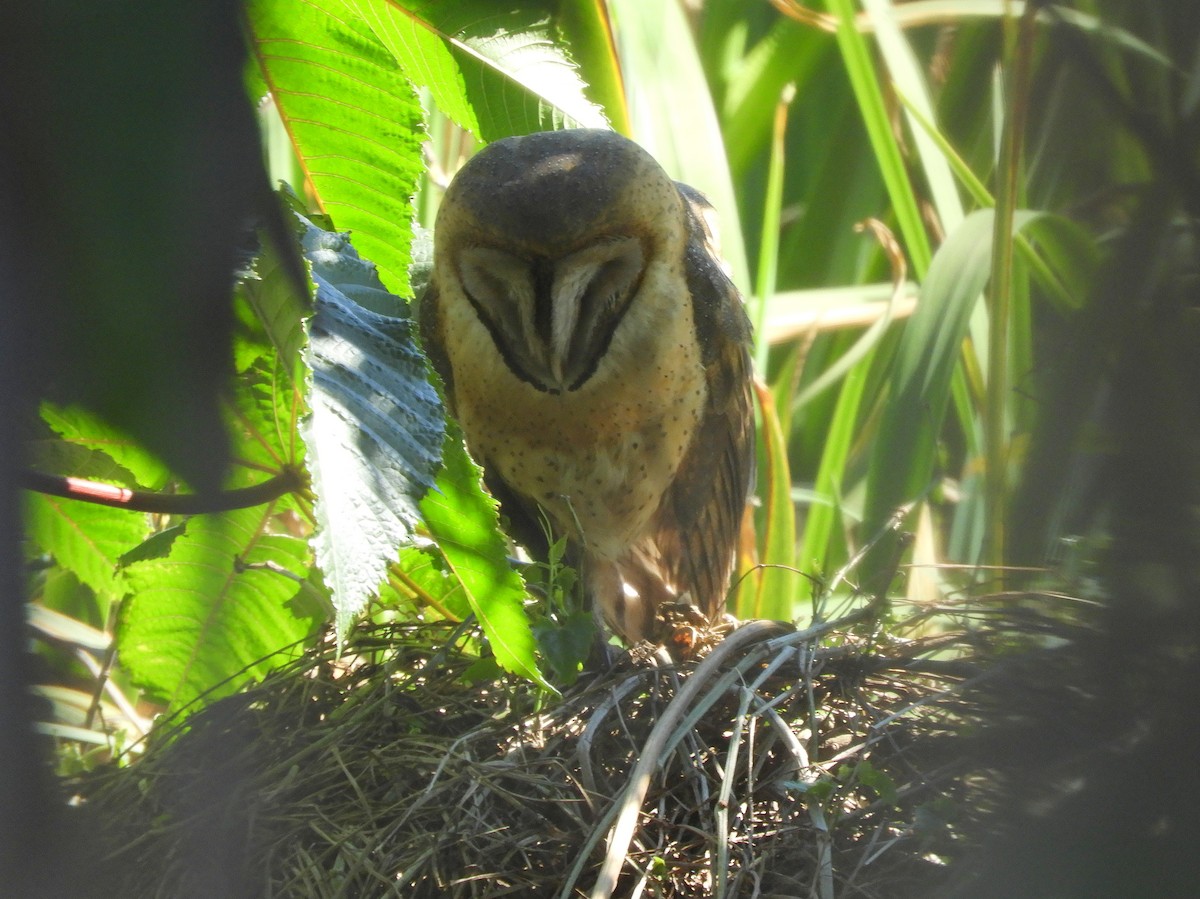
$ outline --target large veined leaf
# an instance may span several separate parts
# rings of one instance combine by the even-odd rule
[[[462,0],[452,3],[423,0],[354,0],[353,4],[411,79],[428,88],[439,108],[461,126],[488,141],[507,136],[566,127],[608,127],[603,112],[584,95],[585,86],[572,61],[566,55],[553,18],[555,3],[528,3],[504,6],[488,0]]]
[[[413,343],[411,320],[374,313],[353,298],[379,306],[389,299],[372,265],[359,257],[344,234],[325,232],[309,224],[302,242],[317,290],[306,356],[312,372],[311,414],[302,429],[316,501],[317,530],[314,539],[317,559],[333,595],[339,633],[344,631],[381,583],[401,544],[409,539],[419,517],[418,502],[432,484],[440,461],[444,419],[439,398],[427,379],[425,358]]]
[[[319,620],[315,605],[292,601],[304,589],[301,580],[307,572],[308,547],[301,538],[261,533],[274,509],[267,505],[216,515],[193,516],[185,533],[175,539],[167,557],[135,563],[125,570],[132,592],[123,606],[117,634],[122,665],[138,685],[177,710],[212,688],[211,699],[231,692],[280,663],[280,656],[268,661],[267,656],[291,646],[295,651]]]
[[[297,472],[304,466],[304,445],[297,435],[299,421],[307,411],[301,389],[281,370],[273,367],[271,359],[262,359],[253,367],[242,374],[238,388],[225,402],[225,410],[237,463],[230,471],[226,481],[229,488],[246,488],[263,482],[269,476],[277,476],[287,469]],[[281,498],[281,502],[290,504],[292,500],[290,495]]]
[[[592,2],[559,3],[556,20],[572,57],[579,65],[581,75],[585,81],[586,94],[601,107],[613,129],[627,136],[632,133],[624,88],[623,75],[617,54],[611,18],[607,4]]]
[[[239,375],[237,389],[226,399],[225,408],[238,466],[232,473],[229,487],[244,487],[262,481],[264,472],[279,474],[286,468],[299,473],[304,465],[304,446],[298,435],[298,423],[307,413],[308,370],[302,354],[308,339],[307,323],[313,312],[311,277],[302,276],[307,289],[298,290],[295,280],[272,242],[265,239],[237,286],[234,304],[239,326],[235,331],[235,354]],[[303,216],[287,214],[298,243],[312,226]],[[296,195],[286,187],[279,192],[286,208],[297,210],[302,207]]]
[[[350,4],[337,0],[259,0],[250,5],[251,46],[257,63],[258,89],[271,92],[316,199],[338,228],[353,231],[357,248],[378,265],[383,280],[396,293],[406,296],[412,211],[411,198],[421,172],[422,112],[413,88],[387,48],[380,43]]]
[[[245,372],[263,357],[272,357],[272,364],[278,367],[286,377],[294,382],[302,381],[301,351],[306,340],[304,321],[312,313],[310,297],[298,290],[290,277],[278,250],[271,241],[264,241],[245,276],[240,280],[236,294],[235,312],[239,319],[239,326],[235,331],[235,359],[238,372]],[[298,200],[291,191],[286,189],[281,192],[286,204],[299,206]],[[302,233],[302,226],[297,222],[297,232]]]
[[[115,598],[123,593],[124,585],[118,571],[119,558],[143,540],[150,529],[145,516],[138,513],[112,509],[84,502],[39,494],[29,494],[26,501],[25,516],[26,537],[41,549],[51,554],[59,566],[72,572],[79,580],[98,594]]]
[[[122,473],[129,473],[135,480],[127,486],[138,486],[150,489],[160,489],[171,479],[171,473],[161,460],[149,452],[125,433],[78,406],[61,407],[51,403],[43,403],[40,410],[42,419],[62,438],[64,444],[104,454],[119,466]],[[72,469],[63,473],[79,476],[97,476],[93,473]]]
[[[505,541],[499,530],[497,504],[481,487],[481,470],[469,459],[456,428],[446,434],[445,464],[436,486],[420,504],[425,520],[455,578],[461,583],[466,599],[489,639],[497,662],[507,671],[521,675],[549,687],[540,674],[535,657],[535,640],[523,607],[526,594],[524,582],[508,561]]]

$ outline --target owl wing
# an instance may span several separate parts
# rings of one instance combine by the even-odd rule
[[[685,263],[696,334],[707,379],[708,397],[705,413],[660,509],[652,539],[665,578],[681,594],[689,591],[693,603],[709,617],[714,617],[723,607],[746,499],[754,473],[753,416],[751,393],[751,328],[740,294],[723,271],[703,214],[711,208],[695,190],[679,185],[688,210],[689,232]]]

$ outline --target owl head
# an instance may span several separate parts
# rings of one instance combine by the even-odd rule
[[[687,235],[683,200],[674,182],[648,153],[633,142],[612,132],[582,129],[539,133],[493,142],[472,158],[454,178],[440,207],[435,230],[435,279],[441,289],[460,290],[488,329],[506,364],[519,378],[546,392],[563,393],[579,389],[594,373],[616,327],[636,294],[650,259],[681,259]]]

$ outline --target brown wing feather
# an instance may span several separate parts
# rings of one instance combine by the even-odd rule
[[[659,511],[653,538],[666,579],[681,593],[690,592],[693,603],[710,618],[716,616],[723,607],[744,508],[753,473],[753,416],[751,398],[750,326],[740,295],[721,269],[707,239],[708,233],[695,209],[698,202],[692,191],[681,190],[689,205],[690,235],[686,258],[687,281],[691,295],[697,339],[701,347],[709,394],[706,413]]]

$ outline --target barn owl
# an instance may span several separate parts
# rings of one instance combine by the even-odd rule
[[[629,644],[658,636],[662,603],[689,603],[711,620],[722,612],[753,467],[750,326],[740,295],[724,272],[708,222],[712,211],[699,192],[673,181],[643,148],[614,132],[569,129],[500,140],[484,148],[454,176],[436,218],[433,274],[420,308],[422,342],[444,384],[447,402],[518,540],[535,555],[546,550],[543,520],[567,537],[589,598],[607,625]]]

